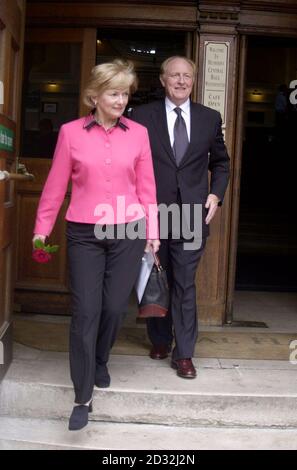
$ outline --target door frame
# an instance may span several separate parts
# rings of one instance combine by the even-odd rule
[[[246,75],[247,50],[248,44],[248,39],[247,35],[241,35],[239,39],[239,59],[237,83],[238,83],[237,98],[237,108],[235,112],[237,118],[234,132],[235,136],[234,147],[234,156],[232,172],[230,180],[230,192],[231,196],[230,201],[230,231],[229,246],[228,269],[226,300],[226,306],[225,323],[228,324],[232,323],[233,317],[233,307],[235,287],[237,252],[239,217],[240,195],[242,156],[242,150],[244,130],[244,107],[245,97]]]
[[[2,36],[1,47],[0,64],[3,68],[0,77],[3,88],[3,102],[0,107],[0,124],[13,131],[13,151],[5,149],[0,150],[1,158],[0,170],[7,170],[10,178],[0,181],[1,187],[0,216],[2,224],[0,238],[1,261],[0,265],[1,275],[1,302],[3,309],[0,322],[0,383],[6,373],[12,360],[13,354],[13,324],[12,320],[13,300],[13,292],[16,256],[14,248],[16,235],[13,224],[15,218],[16,194],[14,180],[16,170],[17,172],[20,140],[21,90],[23,63],[24,37],[26,12],[26,0],[2,0],[0,6],[0,32]]]

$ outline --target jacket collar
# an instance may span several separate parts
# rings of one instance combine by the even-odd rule
[[[93,127],[97,125],[97,126],[101,127],[101,126],[97,121],[95,118],[95,110],[92,110],[90,114],[86,116],[84,121],[83,128],[87,130],[89,130]],[[125,131],[130,128],[129,127],[124,121],[122,117],[120,117],[117,121],[116,125],[113,127],[119,127],[123,130]]]

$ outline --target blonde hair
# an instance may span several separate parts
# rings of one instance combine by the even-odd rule
[[[172,61],[176,59],[181,59],[185,61],[192,67],[193,71],[193,77],[195,77],[196,71],[196,66],[194,62],[188,58],[183,56],[181,56],[175,55],[177,56],[172,56],[166,59],[161,65],[160,70],[160,74],[161,76],[165,75],[168,64]]]
[[[91,108],[95,107],[93,98],[101,94],[108,89],[124,89],[128,88],[130,93],[136,92],[138,82],[133,63],[129,61],[124,61],[120,59],[116,59],[112,62],[104,63],[96,66],[92,69],[90,78],[83,94],[83,101],[85,105]]]

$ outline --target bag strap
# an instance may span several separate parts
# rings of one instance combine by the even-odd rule
[[[160,263],[160,260],[156,253],[153,252],[152,255],[153,253],[154,260],[156,267],[159,272],[163,270],[163,269]]]

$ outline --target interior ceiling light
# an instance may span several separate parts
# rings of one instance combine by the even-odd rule
[[[142,49],[130,46],[130,48],[131,52],[141,54],[152,54],[152,55],[156,54],[156,49]]]

